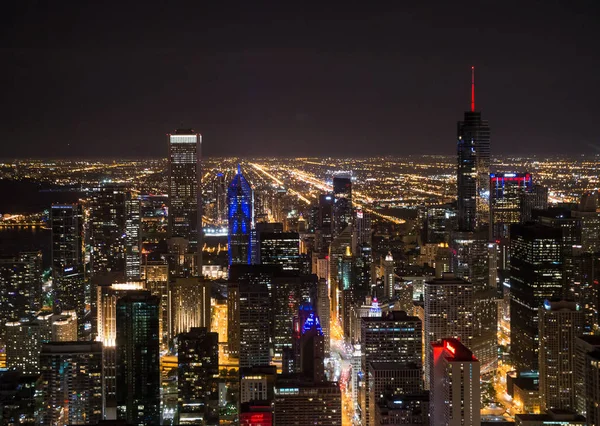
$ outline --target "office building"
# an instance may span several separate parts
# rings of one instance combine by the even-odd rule
[[[510,225],[514,223],[520,223],[522,210],[521,203],[523,199],[522,194],[530,193],[533,188],[532,177],[530,173],[491,173],[490,178],[490,240],[504,240],[510,238]]]
[[[227,196],[227,186],[224,173],[218,172],[213,182],[213,195],[215,199],[215,211],[214,218],[217,225],[223,225],[227,223],[227,213],[228,209]]]
[[[258,367],[240,368],[240,403],[256,402],[261,401],[269,404],[273,401],[275,380],[277,375],[277,366],[256,366]]]
[[[68,309],[76,310],[77,315],[81,322],[85,314],[86,296],[84,276],[84,268],[83,215],[81,206],[77,204],[68,204],[66,205],[52,205],[50,211],[50,219],[52,248],[51,246],[53,288],[55,299],[55,306],[57,310]]]
[[[274,392],[273,413],[273,425],[307,425],[340,426],[342,422],[342,413],[341,392],[337,383],[333,382],[315,383],[300,377],[279,375],[277,379]]]
[[[324,334],[322,330],[319,318],[310,304],[305,304],[299,308],[298,317],[294,322],[294,340],[295,352],[299,354],[297,371],[306,377],[317,383],[325,381],[325,376],[324,363],[325,359],[324,346]]]
[[[202,279],[190,277],[192,278],[177,278],[169,287],[171,302],[171,307],[172,329],[173,336],[183,333],[187,333],[191,328],[200,327],[204,327],[210,329],[211,311],[211,283]]]
[[[228,190],[228,239],[229,265],[236,264],[250,264],[252,259],[252,244],[251,237],[254,224],[254,199],[253,190],[251,186],[243,175],[240,166],[238,165],[237,173],[229,185]]]
[[[92,193],[91,198],[89,223],[92,249],[91,254],[91,261],[92,275],[98,277],[108,275],[124,278],[125,272],[125,222],[126,218],[125,203],[128,195],[126,187],[122,184],[103,181]]]
[[[561,301],[553,302],[546,300],[543,306],[539,308],[539,360],[540,394],[543,411],[554,410],[574,410],[576,406],[575,401],[575,377],[574,373],[576,360],[575,339],[581,333],[583,326],[583,314],[575,302]]]
[[[394,297],[395,277],[395,267],[394,260],[391,253],[388,253],[386,257],[382,260],[384,276],[384,299],[390,300]]]
[[[365,246],[372,247],[372,232],[373,234],[371,214],[363,209],[357,209],[355,212],[355,218],[354,220],[356,236],[356,246],[355,251],[361,246]]]
[[[333,176],[333,198],[332,233],[334,238],[342,232],[349,226],[353,226],[353,221],[352,188],[351,176],[344,174],[338,174]]]
[[[16,256],[4,256],[0,257],[0,340],[3,340],[5,333],[5,323],[17,320],[30,318],[39,309],[41,301],[42,261],[42,256],[41,252],[23,252]]]
[[[42,379],[41,386],[43,406],[41,414],[43,424],[53,425],[62,424],[95,424],[102,419],[102,402],[103,396],[102,373],[102,344],[98,342],[54,342],[44,344],[41,351],[40,362]]]
[[[142,250],[141,219],[141,201],[137,198],[131,196],[129,193],[125,203],[125,276],[126,280],[139,280],[141,272]]]
[[[333,237],[333,208],[334,200],[332,194],[320,194],[317,210],[318,214],[317,215],[315,227],[315,252],[327,254]]]
[[[78,340],[78,323],[77,316],[75,311],[63,311],[62,314],[56,315],[52,315],[50,319],[51,323],[51,342],[73,342]]]
[[[33,320],[32,321],[14,322],[9,322],[5,324],[6,360],[7,368],[18,371],[25,375],[34,374],[39,374],[39,360],[42,344],[50,339],[46,328],[39,321]]]
[[[281,265],[283,270],[293,272],[299,273],[301,269],[300,246],[300,241],[299,234],[295,232],[261,232],[257,242],[259,253],[259,263],[263,265]]]
[[[174,258],[173,267],[174,276],[184,276],[196,275],[201,270],[202,226],[202,196],[200,188],[201,180],[201,149],[202,137],[192,129],[177,129],[174,133],[168,135],[169,151],[168,192],[168,237],[170,241],[170,250]]]
[[[430,421],[432,425],[457,426],[477,426],[481,425],[480,411],[481,407],[480,396],[480,377],[479,362],[470,350],[458,339],[450,338],[445,338],[431,344],[428,348],[432,355],[432,362],[430,366]]]
[[[178,355],[178,404],[179,424],[202,424],[207,425],[218,424],[218,377],[219,373],[218,356],[218,334],[209,332],[207,328],[194,327],[188,332],[177,335]]]
[[[402,394],[400,395],[389,395],[379,401],[375,407],[375,425],[399,425],[424,426],[429,425],[429,395],[427,391],[409,395]]]
[[[521,210],[521,223],[526,223],[533,220],[533,210],[544,210],[548,208],[548,188],[535,184],[529,192],[525,192],[521,193],[521,198],[520,202]]]
[[[456,209],[445,203],[444,205],[439,205],[429,206],[427,209],[425,223],[425,243],[432,244],[449,243],[450,239],[450,233],[456,226]]]
[[[598,425],[600,421],[600,350],[595,350],[595,351],[587,353],[585,357],[585,395],[584,399],[586,408],[585,412],[588,426]]]
[[[142,266],[142,271],[141,278],[146,281],[146,288],[153,295],[159,297],[160,301],[160,343],[161,351],[168,349],[168,345],[172,335],[172,324],[170,319],[171,312],[171,308],[170,304],[168,264],[166,260],[150,261],[146,260]]]
[[[329,283],[332,318],[333,321],[342,320],[341,316],[343,289],[343,284],[340,280],[340,272],[339,268],[341,264],[340,259],[344,257],[349,249],[351,250],[353,238],[351,227],[348,227],[336,235],[329,246]]]
[[[559,229],[538,224],[512,224],[511,229],[510,268],[510,305],[511,355],[514,364],[518,371],[539,370],[538,359],[539,340],[538,335],[538,308],[542,306],[546,299],[550,299],[563,296],[562,231]]]
[[[159,347],[159,299],[146,291],[130,291],[116,302],[116,387],[117,419],[126,421],[133,424],[155,425],[160,423],[160,370]]]
[[[472,88],[471,107],[470,111],[465,112],[463,121],[458,122],[457,139],[457,188],[458,194],[457,201],[458,231],[473,231],[480,228],[489,223],[490,163],[490,128],[488,122],[482,119],[481,112],[475,110],[474,89],[474,70],[472,70]]]
[[[229,317],[228,330],[229,355],[238,359],[240,367],[247,367],[270,365],[270,345],[271,327],[269,322],[270,314],[270,300],[268,286],[264,284],[253,282],[245,277],[237,282],[228,283],[228,313]]]
[[[2,389],[2,393],[0,397],[0,404],[2,408],[0,411],[0,423],[8,425],[26,425],[31,426],[36,425],[39,421],[39,402],[38,375],[24,375],[17,371],[2,371],[0,374],[0,389]]]
[[[588,400],[588,396],[589,392],[593,392],[594,385],[597,389],[600,382],[599,377],[594,378],[594,373],[598,374],[598,369],[587,370],[592,366],[588,363],[594,359],[587,356],[595,352],[600,352],[600,336],[596,335],[584,335],[575,338],[575,366],[573,370],[574,379],[575,407],[575,412],[582,414],[588,419],[595,418],[595,422],[587,424],[596,424],[600,419],[598,411],[596,416],[587,414]],[[596,393],[595,403],[600,400],[600,395]],[[592,407],[595,398],[591,395]],[[595,385],[593,380],[596,380]]]
[[[451,248],[454,276],[472,283],[473,315],[472,340],[467,346],[473,351],[480,362],[481,373],[485,375],[496,370],[498,357],[497,348],[497,327],[498,317],[497,299],[496,268],[492,265],[496,255],[495,245],[488,242],[488,233],[484,230],[472,232],[452,232]]]
[[[397,363],[403,365],[394,368],[410,370],[421,369],[422,363],[422,352],[421,348],[422,324],[420,319],[401,311],[390,311],[387,315],[379,317],[375,316],[362,318],[361,335],[361,347],[362,353],[361,370],[365,376],[369,373],[369,365],[373,362]],[[369,379],[361,390],[360,401],[362,422],[366,425],[371,425],[373,420],[370,399],[376,390],[371,389]],[[416,383],[422,383],[420,376]],[[384,388],[385,383],[378,382]]]
[[[473,328],[473,285],[465,280],[459,279],[450,274],[446,274],[441,278],[437,278],[425,282],[424,297],[424,315],[425,321],[424,325],[425,345],[425,385],[428,386],[430,382],[430,374],[433,363],[432,353],[429,349],[433,343],[449,337],[459,339],[467,348],[472,344]]]
[[[325,356],[329,356],[330,352],[330,317],[331,313],[330,308],[330,302],[327,281],[324,279],[319,279],[317,285],[317,292],[316,311],[321,321],[321,325],[324,336],[324,346]]]

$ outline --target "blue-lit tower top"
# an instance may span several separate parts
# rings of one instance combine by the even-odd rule
[[[237,173],[229,185],[227,193],[228,201],[228,243],[229,265],[236,264],[251,264],[251,231],[254,225],[253,191],[251,186],[242,173],[240,165],[238,165]]]

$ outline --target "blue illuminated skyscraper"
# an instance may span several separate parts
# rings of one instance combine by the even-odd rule
[[[237,173],[230,184],[228,190],[228,243],[229,265],[236,264],[251,264],[251,232],[254,222],[253,197],[253,191],[251,186],[242,174],[239,164]]]

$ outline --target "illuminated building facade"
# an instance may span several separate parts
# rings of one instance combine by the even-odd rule
[[[458,122],[457,131],[457,152],[458,230],[463,231],[474,231],[489,223],[489,205],[490,183],[489,179],[490,169],[490,128],[488,122],[481,119],[481,112],[475,111],[474,90],[474,71],[472,78],[472,95],[471,110],[464,113],[464,121]]]
[[[207,425],[218,424],[219,420],[218,411],[218,385],[217,381],[219,373],[218,352],[218,334],[210,332],[205,327],[191,328],[189,332],[178,334],[178,402],[179,424],[203,424]]]
[[[273,420],[272,409],[270,404],[248,403],[242,403],[240,409],[240,415],[239,417],[241,426],[273,426]]]
[[[422,365],[421,348],[422,324],[421,320],[402,311],[390,311],[387,315],[379,317],[363,317],[361,321],[361,346],[362,350],[361,367],[363,374],[368,375],[369,364],[373,362],[381,362],[402,364],[404,368],[412,370],[416,369],[420,370]],[[372,415],[374,407],[370,404],[374,390],[370,388],[370,383],[368,379],[361,390],[360,401],[361,418],[364,425],[371,425],[374,419]],[[378,382],[383,386],[387,384]]]
[[[551,410],[575,410],[576,406],[575,395],[575,377],[574,373],[576,360],[575,339],[583,330],[583,313],[575,302],[561,301],[551,301],[545,300],[543,307],[539,307],[539,370],[541,407],[544,412]]]
[[[600,363],[600,336],[596,335],[584,335],[575,338],[575,367],[573,368],[575,400],[576,405],[575,412],[585,415],[588,420],[592,420],[588,424],[598,424],[600,412],[598,409],[600,400],[600,392],[596,390],[600,387]],[[591,407],[596,412],[589,415],[586,411]],[[596,366],[589,364],[595,357]],[[596,355],[592,355],[595,351]]]
[[[430,420],[432,425],[453,426],[477,426],[481,425],[480,411],[481,407],[480,396],[480,375],[479,362],[470,350],[457,339],[449,338],[432,343],[427,352],[431,351],[433,361],[430,366]]]
[[[353,225],[353,221],[352,188],[351,176],[343,174],[333,175],[333,202],[332,229],[333,237],[335,237],[345,230],[348,227]]]
[[[141,205],[140,200],[128,194],[128,198],[125,202],[125,278],[128,280],[136,280],[140,279],[141,270],[142,250],[141,225]]]
[[[473,285],[465,280],[457,278],[452,274],[445,274],[442,278],[438,278],[425,282],[424,293],[424,315],[425,321],[424,325],[425,345],[425,385],[428,386],[430,382],[430,374],[434,360],[429,349],[433,343],[448,337],[459,339],[467,348],[472,344],[473,328]]]
[[[67,309],[73,309],[77,311],[77,315],[80,320],[84,317],[86,301],[86,295],[84,277],[83,222],[83,215],[81,206],[77,204],[70,204],[66,205],[52,205],[50,211],[51,236],[52,244],[51,252],[52,264],[53,289],[55,297],[55,305],[58,310]]]
[[[277,379],[273,407],[273,425],[307,425],[342,426],[342,413],[341,392],[337,383],[333,382],[315,383],[300,377],[293,377],[280,375]]]
[[[456,209],[449,205],[436,205],[427,207],[427,216],[425,222],[426,231],[425,232],[426,242],[430,244],[449,243],[450,237],[450,233],[456,226]]]
[[[91,256],[92,274],[98,276],[109,274],[125,277],[125,223],[126,219],[125,204],[127,197],[126,187],[122,184],[105,181],[101,183],[94,191],[91,196],[90,229],[92,248]]]
[[[242,404],[254,401],[255,402],[261,401],[270,404],[273,399],[274,393],[274,385],[277,374],[277,366],[256,366],[258,367],[240,368],[240,403]]]
[[[330,302],[327,281],[324,279],[319,279],[317,285],[317,292],[316,311],[321,321],[321,324],[324,335],[324,347],[325,355],[329,357],[330,351],[330,318],[331,314],[330,309]]]
[[[323,253],[327,253],[332,240],[333,218],[333,206],[334,200],[332,194],[320,194],[319,197],[317,221],[315,227],[315,248],[317,252]]]
[[[58,424],[97,424],[102,418],[103,387],[102,382],[102,344],[98,342],[55,342],[44,344],[41,350],[40,363],[42,379],[42,395],[43,407],[41,416],[43,424],[53,425]]]
[[[160,369],[159,346],[159,299],[146,291],[130,291],[116,302],[116,387],[117,419],[124,420],[128,423],[142,425],[153,425],[160,424]]]
[[[294,320],[294,343],[297,348],[296,351],[299,355],[298,370],[301,374],[317,383],[325,381],[325,377],[324,362],[325,358],[324,351],[324,336],[318,316],[310,304],[304,304],[300,308],[298,317]]]
[[[267,265],[281,265],[283,270],[299,273],[301,269],[300,248],[300,238],[298,233],[294,232],[260,232],[259,253],[260,264]]]
[[[196,274],[196,270],[201,270],[202,226],[202,197],[200,188],[201,178],[201,135],[192,129],[177,129],[173,134],[169,134],[168,207],[168,239],[175,240],[171,246],[176,259],[173,273],[177,276],[187,276]],[[174,242],[181,239],[185,240],[188,244]]]
[[[521,209],[522,194],[531,192],[533,187],[532,177],[530,173],[494,173],[490,175],[490,236],[492,240],[504,240],[509,238],[510,225],[514,223],[521,223]]]
[[[384,259],[382,260],[384,276],[384,298],[390,300],[394,297],[395,275],[395,265],[394,260],[391,253],[388,253]]]
[[[422,425],[424,426],[429,424],[429,395],[427,391],[415,394],[407,395],[390,395],[379,401],[375,408],[375,424],[380,425]]]
[[[32,321],[14,322],[9,322],[5,324],[6,332],[6,364],[9,369],[18,371],[24,374],[39,374],[39,357],[43,343],[49,340],[49,336],[46,328],[39,321],[33,320]]]
[[[169,287],[171,298],[171,302],[172,332],[173,336],[188,332],[191,328],[200,327],[204,327],[210,330],[211,310],[211,287],[210,282],[197,278],[177,278]]]
[[[254,197],[252,188],[246,179],[242,174],[241,167],[238,166],[237,173],[229,185],[228,190],[228,239],[229,265],[236,264],[250,264],[252,260],[252,245],[251,236],[254,223]]]
[[[142,266],[142,279],[146,281],[146,288],[153,295],[159,297],[160,301],[160,342],[161,350],[168,350],[168,344],[172,335],[172,326],[170,318],[171,312],[169,289],[169,283],[168,266],[167,262],[163,260],[155,261],[148,261],[146,260]]]
[[[331,243],[329,249],[329,265],[328,278],[329,286],[332,317],[334,321],[342,320],[341,316],[343,288],[343,284],[340,280],[340,273],[339,268],[341,264],[340,261],[346,254],[348,249],[352,249],[352,241],[353,239],[351,227],[347,227],[336,236]]]
[[[538,352],[539,348],[538,325],[538,308],[543,305],[544,300],[557,297],[561,298],[563,293],[562,233],[560,228],[555,228],[537,224],[512,224],[511,229],[510,268],[510,297],[511,358],[518,371],[533,370],[538,370]]]
[[[23,252],[16,256],[6,256],[0,257],[0,340],[4,339],[5,331],[5,323],[29,317],[34,314],[40,306],[41,300],[40,300],[42,289],[41,281],[42,267],[42,256],[41,252]]]

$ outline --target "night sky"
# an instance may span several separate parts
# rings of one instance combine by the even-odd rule
[[[372,7],[371,2],[337,1],[326,5],[308,1],[256,2],[195,1],[188,7],[181,2],[107,2],[13,1],[8,10],[4,4],[0,20],[1,57],[0,76],[1,157],[96,157],[125,158],[166,156],[166,134],[182,124],[203,133],[203,153],[208,156],[285,156],[294,155],[371,156],[387,154],[454,154],[457,122],[469,106],[470,65],[476,66],[477,105],[492,127],[492,154],[600,153],[598,126],[600,122],[600,1],[386,1]]]

